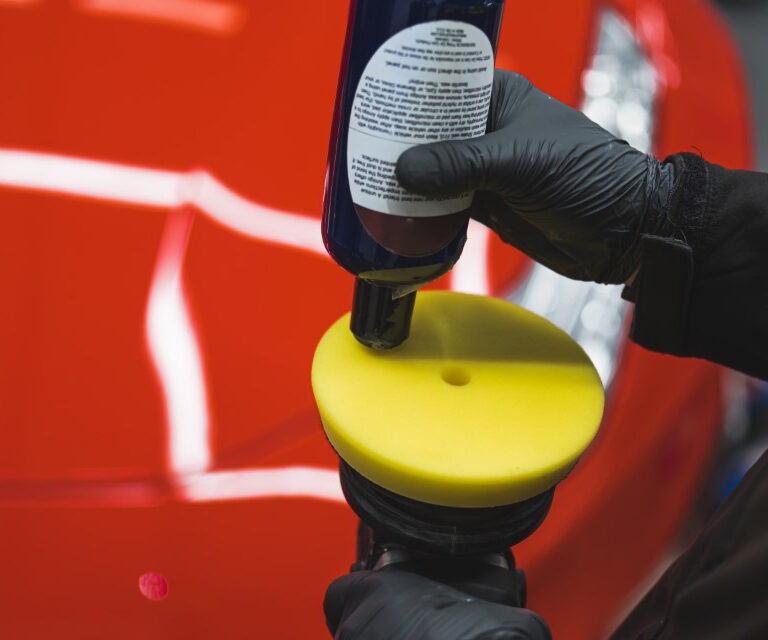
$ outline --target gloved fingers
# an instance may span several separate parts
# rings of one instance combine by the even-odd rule
[[[417,194],[429,197],[454,197],[466,192],[481,189],[495,190],[528,178],[529,172],[543,162],[547,154],[542,152],[542,147],[551,146],[549,138],[545,136],[542,140],[530,138],[531,131],[537,131],[528,120],[538,117],[540,110],[554,111],[552,117],[555,121],[562,119],[562,111],[567,112],[566,121],[570,121],[572,110],[535,88],[528,79],[519,74],[496,69],[488,121],[488,133],[476,138],[438,142],[412,147],[401,154],[396,167],[396,175],[403,187]]]
[[[396,167],[396,175],[401,184],[407,189],[421,195],[436,197],[451,197],[483,187],[487,179],[492,157],[498,156],[502,139],[492,133],[500,127],[502,114],[509,113],[516,103],[535,87],[526,78],[517,73],[496,69],[488,119],[488,134],[477,138],[439,142],[412,147],[401,154]]]
[[[465,192],[482,188],[486,183],[495,146],[501,142],[495,134],[491,133],[481,137],[464,140],[455,140],[415,146],[402,153],[398,160],[395,173],[401,185],[408,190],[423,196],[447,198],[457,196]]]
[[[547,624],[542,617],[532,611],[529,611],[528,628],[527,630],[528,638],[539,638],[542,640],[552,640],[551,632]]]
[[[330,586],[326,597],[325,606],[328,625],[336,640],[492,640],[551,640],[549,629],[542,619],[531,611],[505,606],[474,598],[449,586],[417,574],[394,570],[389,571],[357,572],[339,579]]]
[[[327,626],[332,635],[335,635],[344,613],[344,607],[350,592],[363,580],[371,573],[368,571],[357,571],[340,577],[330,584],[326,592],[323,604],[324,612]]]
[[[520,609],[518,618],[514,626],[493,632],[489,635],[481,635],[474,640],[552,640],[550,629],[546,623],[539,615],[532,611]]]
[[[509,116],[515,113],[516,107],[532,92],[538,92],[537,88],[523,75],[502,69],[495,69],[491,101],[487,128],[489,132],[500,128],[507,124]]]

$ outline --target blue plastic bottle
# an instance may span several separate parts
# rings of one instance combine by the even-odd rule
[[[403,191],[393,174],[397,157],[409,146],[448,139],[477,137],[485,132],[493,78],[494,59],[504,0],[352,0],[331,135],[324,204],[323,237],[327,250],[339,265],[357,276],[352,307],[351,330],[361,343],[377,349],[390,349],[407,339],[417,289],[449,271],[460,256],[465,240],[472,193],[436,202]]]

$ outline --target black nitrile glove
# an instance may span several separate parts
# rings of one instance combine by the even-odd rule
[[[339,578],[330,585],[325,596],[324,607],[328,628],[336,640],[550,640],[551,636],[547,626],[541,618],[531,611],[479,600],[448,586],[419,575],[400,570],[358,571]]]
[[[476,189],[471,215],[543,265],[571,278],[616,284],[626,282],[639,268],[641,234],[671,238],[677,230],[666,216],[675,178],[674,167],[632,148],[578,112],[535,88],[525,77],[497,69],[495,77],[487,135],[469,140],[436,143],[414,147],[402,153],[397,165],[397,177],[405,188],[426,196],[447,197]]]

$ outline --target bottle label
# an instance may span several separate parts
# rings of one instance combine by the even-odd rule
[[[466,193],[454,198],[438,200],[415,195],[400,187],[394,172],[397,160],[403,151],[414,145],[445,140],[474,138],[485,133],[492,89],[494,62],[491,42],[482,30],[466,23],[448,20],[439,20],[411,26],[390,37],[370,59],[359,82],[352,105],[348,135],[347,166],[352,199],[357,206],[368,211],[414,218],[443,216],[464,211],[471,205],[472,193]]]

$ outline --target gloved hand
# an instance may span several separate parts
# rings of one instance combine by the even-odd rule
[[[327,625],[336,640],[551,640],[548,627],[541,618],[531,611],[497,604],[477,599],[443,584],[413,573],[396,570],[360,571],[343,576],[332,583],[326,592],[324,607]]]
[[[592,122],[587,117],[535,88],[528,80],[518,74],[496,70],[487,135],[478,138],[421,145],[405,151],[398,160],[396,175],[403,186],[416,193],[434,197],[447,197],[477,189],[471,212],[473,217],[542,264],[570,278],[616,284],[626,282],[639,268],[641,234],[673,238],[676,230],[667,213],[675,179],[674,167],[636,150]]]

